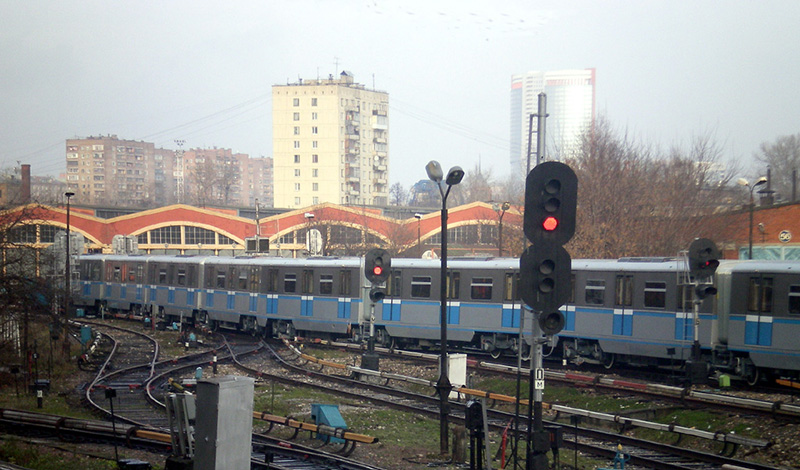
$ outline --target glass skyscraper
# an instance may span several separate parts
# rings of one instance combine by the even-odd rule
[[[510,119],[511,134],[510,138],[511,148],[510,162],[512,171],[528,168],[528,138],[530,115],[538,113],[538,94],[544,92],[547,96],[546,145],[545,160],[563,160],[578,148],[580,135],[593,126],[595,115],[595,68],[581,70],[537,71],[512,76]],[[531,168],[536,162],[536,138],[537,120],[534,118],[531,151]]]

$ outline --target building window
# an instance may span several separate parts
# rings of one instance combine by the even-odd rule
[[[295,186],[295,191],[300,191],[300,183],[295,183],[294,188]]]
[[[312,191],[318,191],[318,183],[312,183]]]
[[[299,98],[294,98],[293,101],[293,106],[297,107],[298,106],[300,105],[300,101]]]
[[[317,205],[315,204],[319,204],[319,197],[313,197],[312,200],[312,204]]]
[[[298,126],[294,126],[293,131],[294,135],[299,135],[300,133],[300,127]]]
[[[316,126],[312,126],[312,134],[318,134],[318,127]]]
[[[294,113],[293,114],[293,120],[295,121],[299,121],[300,119],[300,113],[296,113],[298,112]]]
[[[296,206],[300,206],[301,202],[301,201],[300,197],[296,197],[295,200],[295,204]]]
[[[294,175],[295,177],[299,177],[301,176],[300,171],[300,169],[295,169],[294,171]]]
[[[296,155],[298,154],[294,155],[294,163],[300,163],[300,155]]]
[[[317,98],[311,98],[311,106],[317,106]]]
[[[295,149],[299,149],[300,147],[300,141],[294,141],[294,147]]]
[[[312,177],[318,177],[318,169],[314,168],[316,169],[312,169]]]
[[[318,154],[312,154],[312,163],[318,163],[319,159]]]
[[[312,112],[312,120],[317,120],[318,118],[318,113],[314,112]]]
[[[317,147],[318,149],[318,141],[312,141],[312,148],[316,149]]]

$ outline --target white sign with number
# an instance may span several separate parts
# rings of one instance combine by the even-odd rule
[[[536,368],[535,371],[534,389],[537,390],[544,390],[545,387],[544,382],[544,369],[542,368]]]

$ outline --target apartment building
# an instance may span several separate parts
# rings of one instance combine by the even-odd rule
[[[386,205],[388,201],[388,93],[371,90],[355,82],[352,74],[343,71],[337,79],[330,75],[327,79],[300,80],[296,83],[273,86],[273,116],[274,206],[284,208],[299,208],[326,202],[347,205]]]
[[[153,143],[120,139],[114,135],[66,140],[67,187],[75,194],[74,202],[85,205],[137,207],[146,208],[179,203],[225,206],[253,206],[257,198],[262,205],[272,205],[272,158],[254,159],[245,154],[234,153],[229,149],[192,149],[187,151],[156,148]]]
[[[76,200],[88,205],[123,205],[137,207],[152,207],[156,203],[154,160],[155,148],[153,143],[120,139],[115,135],[108,135],[78,139],[67,139],[66,144],[67,189],[75,193]]]

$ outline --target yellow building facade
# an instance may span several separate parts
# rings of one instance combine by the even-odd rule
[[[274,169],[274,206],[282,208],[299,208],[328,202],[345,205],[386,205],[388,201],[388,93],[366,89],[364,85],[357,84],[349,73],[343,71],[339,78],[301,80],[293,84],[273,86],[273,147]]]

